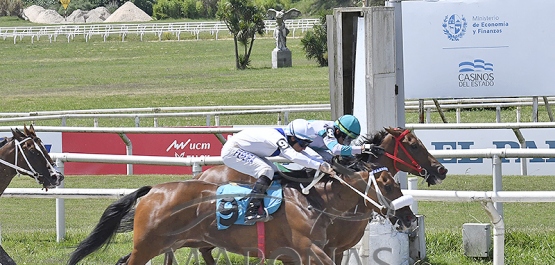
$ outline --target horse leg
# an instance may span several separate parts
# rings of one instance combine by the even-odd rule
[[[175,256],[173,252],[174,251],[169,251],[165,253],[164,261],[164,265],[172,265],[175,258]]]
[[[5,265],[16,265],[16,264],[12,258],[8,255],[2,247],[1,245],[0,248],[0,264]]]
[[[126,265],[127,260],[128,260],[131,254],[131,253],[127,255],[122,257],[123,258],[120,258],[116,264],[117,265]]]
[[[335,258],[335,264],[337,265],[341,265],[342,263],[343,255],[342,251],[341,253],[335,253],[334,260]]]
[[[303,264],[317,264],[330,265],[334,265],[333,261],[321,248],[314,244],[313,243],[310,247],[310,252],[312,253],[303,253],[302,252],[301,257],[303,261]]]
[[[199,252],[201,253],[202,257],[207,265],[215,265],[216,263],[212,255],[212,250],[215,248],[213,247],[209,247],[205,248],[199,248]]]

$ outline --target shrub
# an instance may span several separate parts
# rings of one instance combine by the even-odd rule
[[[172,18],[181,18],[182,16],[181,6],[179,2],[178,1],[170,0],[159,0],[153,7],[153,15],[157,20]]]
[[[321,67],[328,66],[328,58],[327,35],[326,17],[324,13],[320,19],[320,25],[315,25],[312,31],[308,31],[305,36],[301,40],[306,56],[307,59],[315,59]]]
[[[156,1],[154,0],[131,0],[131,2],[150,16],[154,15],[153,14],[153,6]]]
[[[61,6],[61,5],[58,0],[24,0],[24,6],[27,7],[33,5],[41,6],[42,7],[46,9],[58,10],[58,7]]]
[[[23,2],[20,0],[0,0],[0,16],[19,16],[23,9]]]

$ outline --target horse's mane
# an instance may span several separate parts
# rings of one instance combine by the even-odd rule
[[[354,140],[352,144],[356,146],[360,146],[364,144],[371,144],[380,145],[383,141],[388,132],[384,130],[381,130],[374,133],[370,133],[366,135],[361,135],[357,138]]]
[[[4,146],[8,142],[8,138],[6,137],[5,136],[1,142],[0,140],[0,148]]]

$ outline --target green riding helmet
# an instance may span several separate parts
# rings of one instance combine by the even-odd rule
[[[338,128],[344,134],[350,138],[353,139],[357,138],[360,135],[361,129],[360,123],[356,117],[352,115],[344,115],[337,119],[334,123],[335,127]]]

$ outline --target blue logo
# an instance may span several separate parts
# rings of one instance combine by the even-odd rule
[[[467,26],[467,22],[465,17],[461,15],[461,16],[454,14],[449,16],[449,15],[445,16],[445,18],[442,25],[444,34],[452,41],[458,41],[465,35]]]
[[[472,61],[464,61],[459,63],[458,77],[459,87],[471,88],[472,87],[491,87],[495,85],[495,78],[494,74],[493,63],[489,63],[482,59],[475,59]]]
[[[459,63],[459,71],[460,73],[467,72],[478,72],[489,71],[493,71],[493,64],[491,63],[485,62],[484,60],[480,59],[476,59],[473,61],[468,61]]]

